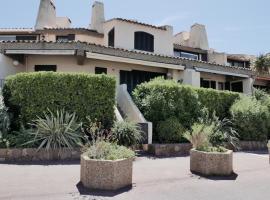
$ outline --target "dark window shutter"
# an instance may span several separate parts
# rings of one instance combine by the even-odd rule
[[[36,72],[45,71],[49,71],[56,72],[57,70],[57,65],[35,65],[35,70]]]
[[[115,44],[115,29],[114,28],[109,32],[108,37],[108,46],[113,47],[115,46],[114,42]]]
[[[69,42],[70,41],[74,41],[75,39],[75,34],[69,34],[68,37]]]
[[[95,69],[95,74],[107,74],[107,68],[97,67]]]
[[[154,52],[154,36],[148,33],[144,32],[135,32],[134,43],[134,48],[138,50],[141,50],[150,52]]]

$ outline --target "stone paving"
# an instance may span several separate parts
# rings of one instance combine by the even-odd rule
[[[268,155],[263,153],[235,153],[234,157],[235,175],[228,178],[218,178],[214,177],[206,178],[191,174],[189,170],[189,157],[164,158],[138,157],[134,164],[133,188],[120,191],[116,193],[87,191],[79,184],[80,176],[80,169],[79,162],[69,163],[50,163],[49,165],[46,163],[18,165],[14,164],[0,164],[0,200],[87,200],[106,200],[110,199],[117,200],[209,200],[262,200],[269,199],[270,193],[270,168]]]

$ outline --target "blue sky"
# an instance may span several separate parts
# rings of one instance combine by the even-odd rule
[[[206,25],[208,34],[210,47],[222,52],[235,53],[257,54],[270,52],[270,11],[269,13],[270,4],[270,0],[165,0],[102,0],[105,4],[105,11],[106,19],[117,17],[121,17],[131,19],[136,19],[140,21],[152,24],[160,25],[168,24],[173,26],[175,33],[185,30],[189,30],[189,27],[196,22]],[[39,0],[10,0],[6,1],[2,0],[0,10],[0,27],[33,27],[34,25],[39,3]],[[90,21],[91,5],[94,0],[55,0],[58,16],[68,16],[72,21],[74,27],[87,27]]]

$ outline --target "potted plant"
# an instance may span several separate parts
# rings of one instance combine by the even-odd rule
[[[90,122],[90,126],[87,129],[88,134],[90,134],[91,143],[85,147],[84,152],[81,156],[81,181],[84,187],[91,189],[100,190],[117,190],[123,188],[132,186],[132,181],[133,161],[135,156],[135,152],[123,146],[118,145],[115,143],[111,143],[111,134],[104,135],[104,131],[101,131],[100,126],[95,123]]]
[[[228,129],[229,131],[225,129],[222,122],[217,121],[214,123],[196,123],[192,126],[192,130],[185,133],[184,137],[192,143],[193,148],[190,152],[190,168],[191,172],[201,174],[207,176],[213,175],[220,176],[227,176],[233,174],[233,151],[227,149],[217,144],[217,138],[221,138],[223,135],[223,138],[232,141],[236,141],[236,139],[231,136],[229,132],[236,133],[232,129]]]

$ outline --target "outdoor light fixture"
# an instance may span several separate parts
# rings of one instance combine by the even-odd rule
[[[14,59],[13,64],[14,66],[18,66],[19,65],[19,61],[15,60]]]

